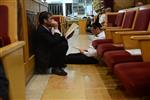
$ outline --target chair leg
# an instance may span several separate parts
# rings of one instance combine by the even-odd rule
[[[113,72],[109,67],[108,70],[106,74],[107,75],[113,75]]]
[[[103,67],[106,66],[106,65],[102,59],[102,58],[99,57],[98,59],[99,63],[99,65]]]
[[[116,90],[120,89],[118,90],[124,90],[124,88],[122,84],[120,83],[118,83],[116,87]]]

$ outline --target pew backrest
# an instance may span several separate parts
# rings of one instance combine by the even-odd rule
[[[8,35],[8,7],[4,5],[0,5],[0,33],[1,41],[4,42],[0,45],[3,46],[10,44],[10,39]]]

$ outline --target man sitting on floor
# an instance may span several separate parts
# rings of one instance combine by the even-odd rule
[[[71,64],[91,64],[98,63],[97,57],[97,53],[96,49],[92,46],[92,43],[91,43],[88,49],[79,49],[80,53],[73,53],[66,56],[66,63]],[[93,40],[101,39],[105,39],[105,34],[103,30],[101,30],[101,26],[102,27],[100,23],[93,23],[91,28],[91,32],[95,35],[95,38]]]
[[[58,28],[58,23],[52,18],[52,14],[48,12],[44,11],[45,12],[41,12],[39,16],[39,22],[40,24],[37,30],[36,34],[34,34],[33,39],[34,48],[35,58],[36,65],[35,69],[35,73],[38,74],[46,74],[50,73],[48,71],[51,66],[52,69],[52,74],[60,75],[62,76],[66,76],[67,74],[63,68],[65,65],[65,61],[66,53],[68,49],[68,43],[67,39],[63,36],[62,35]]]

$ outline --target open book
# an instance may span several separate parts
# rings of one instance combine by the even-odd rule
[[[76,28],[77,29],[79,26],[75,23],[73,23],[69,28],[65,34],[64,34],[67,39],[71,37],[72,37],[73,34]]]
[[[71,47],[80,51],[81,48],[77,47]]]
[[[141,55],[142,54],[140,49],[126,49],[127,53],[128,52],[132,55]]]

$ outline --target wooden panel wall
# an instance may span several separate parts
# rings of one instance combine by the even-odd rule
[[[24,16],[28,17],[27,18],[23,17],[25,18],[22,18],[24,24],[21,25],[24,25],[25,29],[23,35],[25,42],[26,42],[24,50],[25,66],[26,82],[28,82],[28,81],[31,77],[33,75],[34,67],[35,65],[33,52],[32,47],[32,35],[35,31],[35,29],[37,22],[36,23],[37,19],[36,20],[37,16],[36,16],[38,12],[44,11],[48,11],[48,4],[40,1],[38,0],[25,0],[24,3],[25,6],[23,11],[26,11],[24,12]],[[20,0],[21,2],[23,1],[21,0]],[[25,25],[26,23],[26,27]]]
[[[35,0],[25,0],[26,4],[26,10],[31,11],[36,13],[39,12],[44,11],[48,11],[48,4],[46,3]]]

